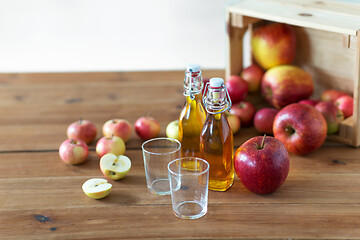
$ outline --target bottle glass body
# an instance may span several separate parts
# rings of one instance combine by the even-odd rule
[[[229,125],[225,112],[220,113],[208,113],[205,122],[200,139],[200,150],[202,154],[202,158],[207,160],[210,165],[209,176],[209,189],[217,191],[226,191],[233,183],[234,178],[233,147],[233,134]]]
[[[181,144],[182,144],[181,149],[181,157],[200,157],[200,135],[205,121],[206,115],[202,102],[202,94],[200,93],[195,95],[192,100],[190,96],[186,96],[186,102],[184,107],[181,112],[179,120],[179,136]]]

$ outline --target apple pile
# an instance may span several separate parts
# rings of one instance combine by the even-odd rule
[[[311,75],[302,69],[292,64],[296,54],[296,38],[295,33],[291,26],[279,23],[269,23],[255,29],[251,40],[252,54],[256,62],[242,71],[239,75],[232,75],[225,83],[234,106],[229,112],[238,117],[241,123],[241,127],[248,127],[253,125],[259,133],[272,134],[284,144],[288,151],[301,155],[310,153],[322,145],[327,135],[338,133],[340,122],[353,115],[353,98],[345,92],[333,89],[329,89],[322,92],[320,99],[309,99],[314,91],[314,83]],[[247,100],[247,96],[259,92],[270,106],[257,110],[253,104]]]
[[[97,141],[95,150],[100,159],[99,163],[100,169],[104,176],[113,180],[118,180],[124,178],[131,168],[131,161],[125,154],[126,148],[125,143],[131,138],[132,132],[132,126],[126,119],[112,119],[104,122],[102,129],[103,136]],[[95,139],[97,134],[97,130],[95,124],[88,120],[81,119],[70,124],[67,129],[67,139],[63,141],[59,148],[59,156],[65,163],[73,165],[81,164],[87,160],[89,153],[88,144],[92,143]],[[98,178],[88,179],[83,185],[82,188],[85,194],[91,198],[98,199],[102,198],[108,195],[112,186],[106,179]],[[135,130],[138,136],[145,140],[159,136],[160,131],[160,125],[158,121],[150,117],[140,117],[135,123]]]

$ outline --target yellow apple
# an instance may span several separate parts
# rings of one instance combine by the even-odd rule
[[[114,180],[118,180],[126,176],[126,175],[129,171],[131,167],[131,163],[130,159],[126,156],[122,155],[116,156],[115,154],[109,153],[101,157],[100,162],[100,168],[103,174],[107,177]]]
[[[291,26],[285,24],[277,23],[272,23],[255,29],[251,41],[252,52],[255,59],[260,66],[265,69],[269,69],[276,66],[286,64],[291,64],[295,57],[296,49],[296,39],[295,32]]]
[[[112,187],[113,186],[109,183],[108,183],[106,179],[98,178],[93,178],[88,180],[82,185],[82,189],[87,196],[94,199],[100,199],[105,197],[109,194]]]
[[[171,122],[167,125],[166,130],[166,136],[169,138],[171,138],[179,140],[179,120],[175,120]]]
[[[241,123],[238,117],[230,113],[227,113],[227,118],[231,129],[233,133],[234,134],[238,132],[240,128],[241,124]]]

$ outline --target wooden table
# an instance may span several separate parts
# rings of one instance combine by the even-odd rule
[[[91,152],[88,161],[78,166],[65,165],[58,156],[58,147],[66,137],[66,127],[80,117],[91,120],[96,124],[99,132],[97,138],[101,138],[101,126],[107,120],[113,118],[124,118],[133,123],[139,117],[150,114],[161,122],[161,135],[164,136],[167,123],[177,118],[184,101],[182,94],[183,72],[133,72],[129,73],[73,73],[51,74],[0,74],[0,109],[0,239],[108,239],[183,238],[187,239],[256,238],[360,238],[360,150],[328,141],[321,148],[306,156],[291,155],[291,168],[287,180],[277,192],[269,195],[257,195],[245,190],[238,178],[227,192],[210,192],[208,212],[203,218],[196,220],[181,220],[173,215],[169,196],[158,196],[150,194],[146,187],[141,148],[142,141],[134,134],[127,146],[126,154],[132,161],[132,168],[127,177],[119,181],[111,181],[113,188],[109,196],[101,200],[90,199],[82,191],[81,186],[84,181],[93,177],[102,177],[99,167],[99,160],[94,151],[95,142],[90,145]],[[235,137],[235,148],[257,133],[253,128],[241,130]],[[224,71],[204,71],[204,77],[223,76]]]

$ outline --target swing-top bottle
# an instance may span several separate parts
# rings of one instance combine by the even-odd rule
[[[179,137],[181,144],[181,157],[200,157],[200,134],[204,124],[206,116],[202,102],[202,91],[203,85],[202,74],[199,65],[195,64],[187,66],[185,73],[184,84],[184,95],[186,98],[186,102],[181,112],[179,119]]]
[[[233,151],[233,135],[226,116],[226,111],[231,108],[231,101],[222,78],[212,78],[209,83],[206,84],[204,93],[203,102],[207,114],[204,126],[200,138],[200,148],[202,155],[201,157],[207,160],[210,165],[209,174],[209,189],[217,191],[226,191],[233,183],[234,176]]]

